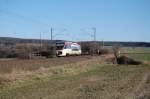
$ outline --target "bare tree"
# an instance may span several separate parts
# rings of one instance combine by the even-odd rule
[[[114,44],[112,47],[114,55],[114,58],[113,63],[115,63],[116,65],[117,61],[117,60],[120,56],[120,45],[118,44]]]

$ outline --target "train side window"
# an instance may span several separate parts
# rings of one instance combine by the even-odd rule
[[[64,49],[67,49],[67,45],[66,46],[65,44]]]
[[[71,46],[69,45],[67,45],[67,49],[71,49]]]
[[[71,46],[70,45],[66,45],[65,44],[64,49],[71,49]]]
[[[72,49],[72,51],[79,51],[79,49]]]
[[[79,51],[79,48],[77,47],[72,47],[72,51]]]

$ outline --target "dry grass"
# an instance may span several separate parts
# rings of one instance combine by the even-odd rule
[[[135,91],[136,98],[139,99],[150,99],[150,86],[149,88],[150,84],[150,71],[146,73],[145,73],[141,81],[137,87]]]
[[[138,66],[134,65],[123,65],[117,66],[109,64],[101,64],[100,66],[101,59],[99,58],[94,58],[92,59],[87,61],[83,61],[75,64],[69,64],[61,66],[53,67],[52,67],[48,69],[43,68],[39,71],[36,74],[32,75],[32,80],[31,78],[26,80],[21,80],[21,82],[16,81],[16,82],[12,84],[4,85],[0,91],[0,96],[4,99],[134,99],[134,97],[138,97],[136,93],[142,94],[141,91],[137,91],[137,89],[142,90],[144,97],[147,93],[149,89],[144,89],[150,84],[149,80],[149,76],[144,77],[150,72],[148,70],[150,69],[149,65],[142,65]],[[143,82],[144,79],[144,84]]]
[[[37,60],[6,60],[0,61],[0,83],[11,81],[18,80],[16,79],[20,79],[31,78],[29,77],[35,74],[45,74],[51,71],[51,73],[56,74],[63,71],[68,72],[74,71],[76,67],[72,67],[72,66],[76,65],[77,67],[80,66],[81,66],[81,69],[84,66],[89,65],[90,61],[94,60],[95,62],[100,63],[102,61],[101,57],[92,57],[86,56],[88,57],[78,57],[60,58],[53,59]]]
[[[3,83],[0,87],[0,99],[137,99],[148,99],[149,97],[149,92],[150,90],[148,86],[150,85],[149,75],[150,71],[150,65],[143,65],[145,64],[139,65],[114,65],[110,63],[106,62],[103,62],[107,59],[112,58],[112,55],[107,55],[109,56],[95,57],[89,58],[89,57],[80,61],[73,63],[65,64],[54,66],[50,66],[45,68],[44,66],[40,66],[40,68],[34,71],[20,71],[11,70],[15,72],[12,75],[20,79],[17,79],[16,81],[8,83]],[[68,61],[68,57],[66,60]]]

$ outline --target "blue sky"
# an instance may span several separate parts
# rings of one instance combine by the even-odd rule
[[[150,0],[0,0],[0,37],[8,37],[31,38],[39,38],[41,33],[43,39],[50,39],[50,28],[53,27],[54,39],[77,40],[93,40],[92,34],[93,32],[93,27],[95,27],[97,31],[97,40],[114,41],[143,41],[150,42]]]

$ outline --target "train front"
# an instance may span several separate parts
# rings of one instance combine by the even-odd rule
[[[59,56],[66,56],[64,55],[63,54],[63,50],[65,43],[66,42],[56,42],[56,55]]]

